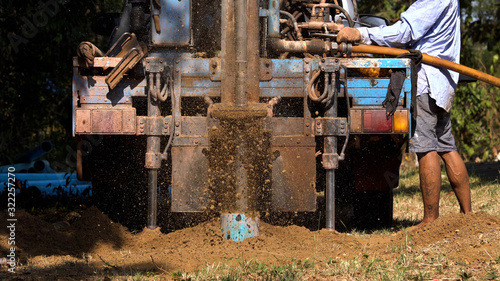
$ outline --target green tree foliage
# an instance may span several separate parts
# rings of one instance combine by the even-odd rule
[[[0,75],[0,164],[9,164],[15,156],[46,139],[51,140],[60,154],[64,153],[66,144],[71,143],[71,105],[72,57],[76,55],[76,48],[81,41],[91,41],[105,43],[103,39],[98,38],[92,30],[92,26],[101,12],[119,12],[122,4],[120,0],[100,0],[86,1],[64,0],[27,0],[25,1],[2,1],[0,8],[0,54],[1,58]],[[58,157],[57,153],[52,153],[48,157]]]
[[[492,147],[500,145],[500,89],[482,82],[476,82],[459,86],[456,92],[454,108],[452,112],[453,129],[462,154],[470,160],[480,159],[484,161],[492,159]],[[462,40],[461,63],[479,70],[500,78],[500,68],[498,67],[500,51],[500,25],[498,21],[500,14],[500,1],[484,0],[482,1],[470,1],[462,4]]]
[[[500,89],[482,82],[474,82],[459,85],[457,89],[452,114],[453,133],[458,144],[459,152],[468,160],[473,161],[479,159],[484,161],[492,159],[492,147],[500,145]],[[460,0],[462,24],[461,29],[462,38],[461,55],[461,63],[472,68],[485,72],[496,77],[500,77],[500,67],[498,67],[500,51],[500,24],[498,20],[500,16],[500,1],[496,0]],[[393,23],[399,19],[400,13],[408,8],[413,1],[399,0],[388,0],[380,1],[358,0],[359,13],[374,14],[388,18]]]

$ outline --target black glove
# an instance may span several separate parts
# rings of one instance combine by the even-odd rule
[[[405,69],[394,69],[393,70],[390,76],[390,81],[387,92],[386,97],[382,104],[386,110],[386,115],[388,120],[393,115],[397,108],[400,95],[403,85],[405,78]],[[422,59],[422,55],[420,51],[416,50],[409,50],[409,53],[405,53],[397,56],[399,58],[409,58],[412,60],[411,69],[411,82],[412,86],[411,93],[411,108],[412,118],[416,118],[417,114],[416,105],[417,83],[418,77],[417,70],[417,66],[421,63]]]

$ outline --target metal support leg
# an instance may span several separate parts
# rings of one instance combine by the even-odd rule
[[[335,169],[327,169],[326,172],[326,228],[331,231],[335,230]],[[331,150],[336,151],[336,141],[337,143],[336,137],[328,137],[328,139],[334,139],[334,141],[331,141]],[[326,139],[325,141],[325,151],[327,151]]]
[[[149,170],[148,179],[148,210],[147,227],[150,229],[155,229],[157,226],[157,189],[158,191],[157,184],[157,176],[158,170],[156,169],[151,169]]]
[[[326,228],[331,231],[335,231],[335,170],[338,166],[338,154],[337,152],[338,136],[327,136],[324,141],[323,165],[326,170]],[[325,113],[325,117],[337,117],[338,113],[338,106],[337,99],[338,101],[337,91],[333,91],[336,86],[336,75],[332,73],[332,82],[329,86],[329,90],[333,92],[332,100],[329,104],[326,112]]]
[[[162,155],[160,151],[160,136],[152,135],[147,137],[147,146],[145,167],[149,169],[147,187],[148,185],[148,210],[147,227],[154,230],[157,226],[157,193],[158,187],[157,174],[161,164]],[[157,117],[161,116],[160,101],[153,98],[151,92],[148,97],[148,117]]]

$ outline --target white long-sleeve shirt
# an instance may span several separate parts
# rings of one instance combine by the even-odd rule
[[[364,27],[358,28],[362,36],[362,43],[393,47],[419,50],[423,53],[458,63],[460,58],[460,12],[458,0],[418,0],[401,15],[401,19],[393,25],[368,28]],[[421,64],[418,73],[417,95],[424,93],[430,93],[431,97],[436,100],[436,104],[447,111],[451,110],[459,74],[453,71],[424,64]]]

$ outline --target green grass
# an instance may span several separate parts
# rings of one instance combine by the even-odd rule
[[[401,170],[400,181],[400,186],[394,191],[394,218],[396,225],[400,222],[411,223],[416,223],[420,221],[423,215],[420,189],[419,184],[418,168],[406,168]],[[497,199],[500,195],[500,183],[496,180],[491,180],[473,172],[469,174],[472,200],[472,206],[474,212],[482,211],[493,215],[500,216],[500,207],[498,206]],[[459,207],[442,164],[442,186],[440,196],[440,215],[445,216],[459,211]]]

